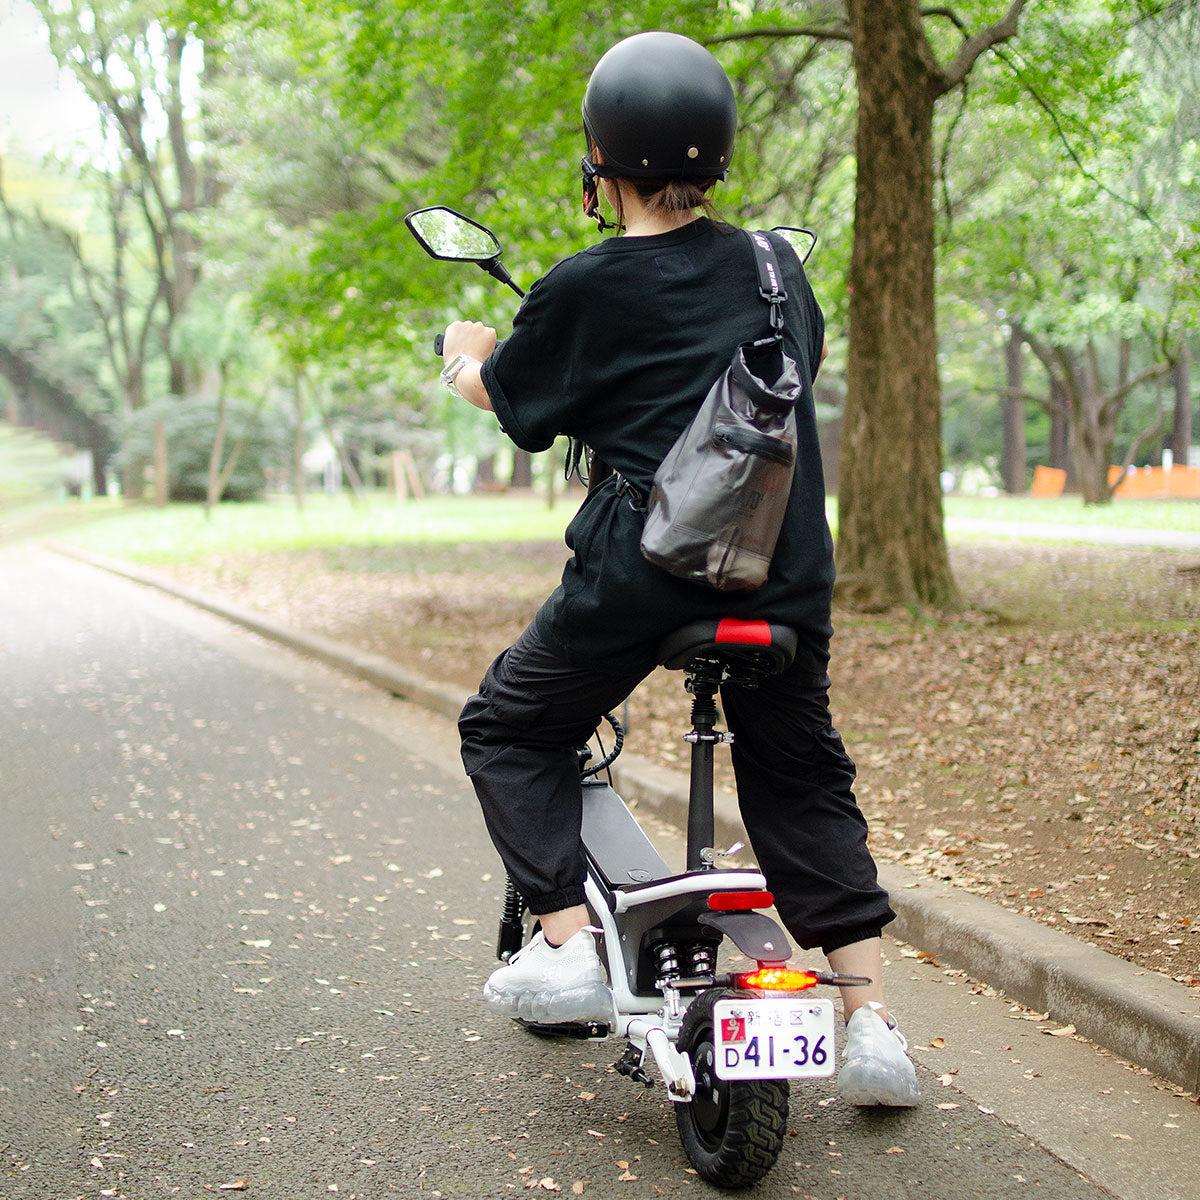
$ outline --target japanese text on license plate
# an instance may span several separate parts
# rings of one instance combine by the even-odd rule
[[[822,1077],[831,1075],[835,1068],[834,1006],[829,999],[798,999],[791,996],[765,999],[732,999],[719,1001],[714,1007],[714,1055],[716,1074],[725,1080]]]

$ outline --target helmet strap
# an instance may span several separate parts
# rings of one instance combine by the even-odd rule
[[[589,218],[595,220],[600,232],[617,229],[618,226],[606,220],[602,212],[598,196],[598,182],[599,176],[594,165],[587,156],[581,162],[583,190],[583,212]]]

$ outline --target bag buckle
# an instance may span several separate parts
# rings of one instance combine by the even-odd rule
[[[626,499],[632,508],[636,511],[643,513],[647,512],[647,498],[641,491],[619,472],[614,472],[616,480],[616,489],[618,494]]]

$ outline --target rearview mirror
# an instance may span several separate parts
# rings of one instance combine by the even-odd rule
[[[473,262],[484,264],[498,258],[503,250],[492,232],[478,223],[446,207],[437,206],[416,211],[405,216],[405,222],[413,235],[431,257],[445,261]]]

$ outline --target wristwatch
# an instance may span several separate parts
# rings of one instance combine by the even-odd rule
[[[456,385],[456,380],[458,375],[464,367],[470,363],[476,363],[480,360],[464,354],[458,354],[443,367],[440,373],[440,378],[442,382],[451,393],[460,398],[464,398]]]

